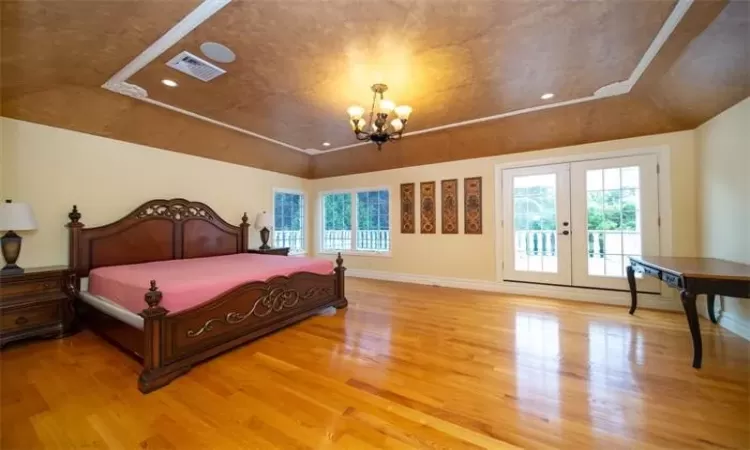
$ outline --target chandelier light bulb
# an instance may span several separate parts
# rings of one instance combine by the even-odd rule
[[[394,110],[395,106],[394,102],[391,101],[386,99],[382,99],[384,100],[381,100],[379,105],[380,109],[380,112],[385,114],[389,114]]]
[[[390,122],[391,126],[395,132],[400,132],[403,128],[403,122],[399,119],[395,119]]]
[[[412,112],[412,108],[410,106],[406,105],[401,105],[395,108],[395,112],[399,119],[404,120],[408,120],[409,117]]]
[[[360,106],[354,106],[348,107],[347,112],[352,120],[356,120],[361,118],[364,113],[364,108]]]

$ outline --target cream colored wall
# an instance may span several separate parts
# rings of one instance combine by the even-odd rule
[[[495,166],[499,164],[667,145],[671,154],[672,228],[672,255],[677,256],[697,256],[697,231],[694,181],[691,175],[695,173],[695,141],[693,131],[673,133],[486,158],[466,160],[310,181],[310,198],[317,210],[319,193],[328,190],[387,186],[391,189],[392,247],[391,256],[346,256],[347,268],[374,270],[397,273],[492,281],[496,279],[495,238]],[[439,181],[443,179],[458,178],[461,198],[463,194],[462,178],[474,176],[483,176],[483,235],[463,235],[463,211],[460,211],[462,233],[457,235],[423,235],[419,234],[407,235],[400,233],[399,208],[399,185],[406,182]],[[319,227],[318,221],[312,221],[314,246],[317,252]]]
[[[86,226],[97,226],[117,220],[145,201],[157,198],[181,197],[206,203],[231,223],[239,224],[242,213],[247,212],[252,221],[259,210],[271,210],[273,187],[307,190],[307,180],[291,176],[123,142],[72,131],[4,118],[0,118],[2,129],[0,157],[2,168],[0,183],[0,197],[31,203],[39,224],[38,231],[21,233],[24,239],[19,265],[29,267],[44,265],[67,264],[67,234],[64,225],[72,205],[77,204]],[[251,246],[258,246],[258,233],[251,229]]]
[[[698,154],[698,190],[700,226],[701,231],[699,240],[701,256],[719,258],[750,264],[750,97],[702,125],[696,131],[696,138]],[[742,299],[725,298],[723,304],[724,311],[722,319],[737,322],[736,326],[745,328],[744,334],[750,333],[750,300]]]

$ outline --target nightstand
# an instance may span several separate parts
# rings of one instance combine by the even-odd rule
[[[288,256],[290,249],[289,247],[280,247],[280,248],[259,249],[259,248],[250,249],[246,252],[250,253],[261,254],[273,255]]]
[[[67,266],[55,266],[26,269],[24,273],[13,275],[0,275],[0,347],[10,342],[29,338],[46,337],[62,337],[70,330],[74,316],[71,297],[68,295],[66,287],[68,281],[69,273]]]

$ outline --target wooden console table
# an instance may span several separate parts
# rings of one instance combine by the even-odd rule
[[[692,338],[694,351],[693,368],[700,368],[702,363],[702,342],[696,304],[697,295],[706,294],[708,314],[712,323],[717,323],[714,313],[715,295],[750,298],[750,265],[741,264],[718,259],[704,258],[646,257],[630,257],[630,264],[627,268],[627,274],[631,295],[630,315],[634,313],[637,307],[637,296],[635,272],[658,278],[670,286],[681,291],[681,299],[686,315]]]

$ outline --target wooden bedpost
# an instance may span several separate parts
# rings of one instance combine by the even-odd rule
[[[80,234],[85,224],[79,222],[80,218],[82,217],[77,208],[77,205],[73,205],[73,209],[68,215],[70,221],[66,226],[69,230],[69,268],[72,270],[77,272],[79,266],[80,258],[78,248],[79,250]]]
[[[242,221],[240,226],[241,230],[240,249],[240,253],[246,253],[249,247],[249,233],[248,235],[249,226],[247,213],[245,211],[241,219]]]
[[[334,306],[338,309],[344,308],[348,305],[348,301],[345,296],[345,273],[346,269],[343,265],[343,259],[339,251],[336,261],[336,267],[333,269],[336,275],[335,296],[339,301]]]
[[[145,393],[149,392],[169,382],[160,382],[161,375],[159,370],[162,366],[162,343],[163,321],[168,311],[160,305],[163,294],[158,290],[155,280],[151,280],[149,289],[145,296],[145,300],[148,305],[139,315],[144,318],[143,334],[144,338],[143,361],[144,371],[139,375],[138,385],[140,391]]]

